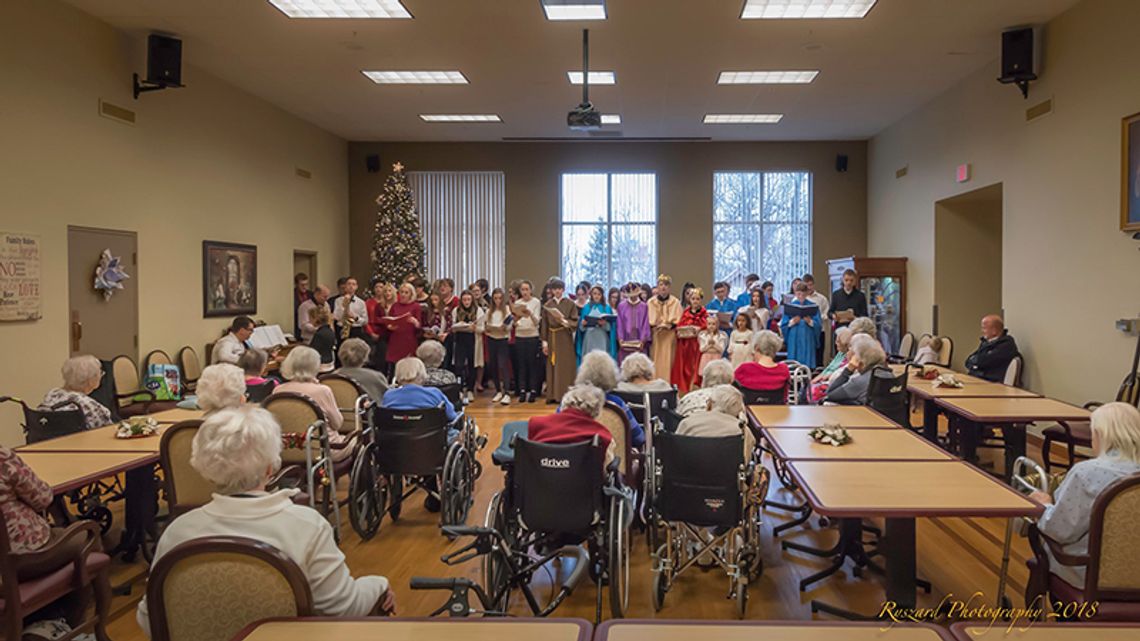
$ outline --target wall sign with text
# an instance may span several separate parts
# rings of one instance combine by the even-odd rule
[[[40,239],[38,235],[0,232],[0,321],[16,321],[37,320],[42,317],[42,310],[40,290],[41,260]]]

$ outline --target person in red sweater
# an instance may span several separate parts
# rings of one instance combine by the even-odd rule
[[[406,283],[398,289],[397,301],[388,309],[387,316],[381,318],[380,323],[387,340],[386,364],[389,377],[394,371],[395,363],[404,358],[413,355],[418,345],[417,333],[422,325],[421,306],[413,300],[415,291],[412,285]]]
[[[746,362],[742,364],[735,370],[734,379],[742,388],[761,391],[767,391],[786,388],[790,378],[790,371],[784,362],[776,363],[774,357],[782,345],[782,339],[776,334],[769,330],[763,330],[755,333],[752,340],[753,362]]]
[[[613,438],[608,429],[597,420],[605,404],[605,394],[601,389],[589,384],[579,384],[569,388],[563,396],[559,412],[549,415],[532,417],[528,422],[527,437],[530,441],[541,443],[579,443],[597,437],[606,449],[605,463],[609,464],[614,456]]]
[[[700,288],[694,287],[686,292],[687,305],[677,325],[677,345],[671,373],[671,381],[682,395],[700,384],[698,368],[701,356],[698,338],[699,331],[707,326],[708,312],[703,305],[703,293]]]

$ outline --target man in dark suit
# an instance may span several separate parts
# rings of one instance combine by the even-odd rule
[[[1003,319],[996,315],[986,315],[981,322],[982,335],[978,349],[965,360],[968,374],[995,382],[1003,382],[1009,363],[1020,354],[1015,341],[1005,328]]]

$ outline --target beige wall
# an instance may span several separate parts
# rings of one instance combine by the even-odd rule
[[[140,355],[158,347],[171,351],[188,343],[200,348],[219,334],[227,320],[201,318],[201,240],[206,239],[257,244],[259,251],[259,319],[291,325],[290,282],[294,247],[319,251],[322,268],[334,273],[346,267],[347,178],[345,142],[186,64],[183,89],[147,94],[135,102],[130,95],[130,74],[145,69],[136,55],[138,44],[93,18],[55,0],[6,1],[0,27],[0,141],[0,230],[40,234],[43,254],[43,319],[28,323],[0,323],[0,391],[37,402],[47,388],[57,384],[59,365],[68,356],[66,231],[68,224],[137,231],[140,264],[127,285],[140,288]],[[0,444],[20,444],[19,413],[7,405],[0,407]],[[137,111],[138,123],[132,127],[98,116],[99,98]],[[313,172],[310,181],[295,177],[296,166]]]
[[[1044,34],[1044,72],[1025,101],[1014,87],[998,85],[996,61],[872,139],[869,144],[868,196],[869,249],[872,254],[907,255],[910,274],[909,318],[914,331],[929,329],[934,278],[934,202],[996,182],[1003,182],[1003,301],[1010,328],[1027,356],[1026,382],[1031,388],[1070,401],[1110,398],[1130,364],[1135,339],[1113,329],[1115,319],[1136,316],[1140,306],[1140,244],[1118,230],[1120,182],[1120,118],[1140,110],[1140,90],[1134,63],[1140,52],[1133,26],[1140,23],[1140,3],[1129,0],[1087,0],[1048,24]],[[1024,110],[1049,97],[1054,99],[1055,113],[1026,124]],[[974,178],[964,185],[955,183],[955,166],[972,162]],[[955,336],[959,346],[976,342],[976,336]],[[909,165],[908,175],[896,180],[895,171]]]
[[[393,162],[400,161],[411,171],[459,171],[492,170],[506,172],[506,278],[542,279],[559,272],[559,186],[561,173],[579,171],[649,171],[658,174],[658,270],[670,274],[678,283],[690,280],[707,287],[712,282],[712,173],[719,170],[807,170],[814,174],[814,216],[813,259],[815,273],[826,275],[826,259],[866,252],[865,142],[824,142],[790,143],[635,142],[571,143],[351,143],[349,153],[352,272],[358,275],[371,273],[369,254],[376,199]],[[366,171],[365,158],[372,153],[381,156],[381,173],[371,174]],[[836,154],[848,154],[850,161],[847,173],[835,172]]]

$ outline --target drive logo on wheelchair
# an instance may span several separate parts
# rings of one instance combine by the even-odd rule
[[[569,459],[542,458],[539,462],[542,467],[554,469],[569,469],[571,464]]]
[[[707,498],[703,501],[705,506],[710,510],[714,511],[718,511],[724,507],[725,503],[724,499],[718,498]]]

